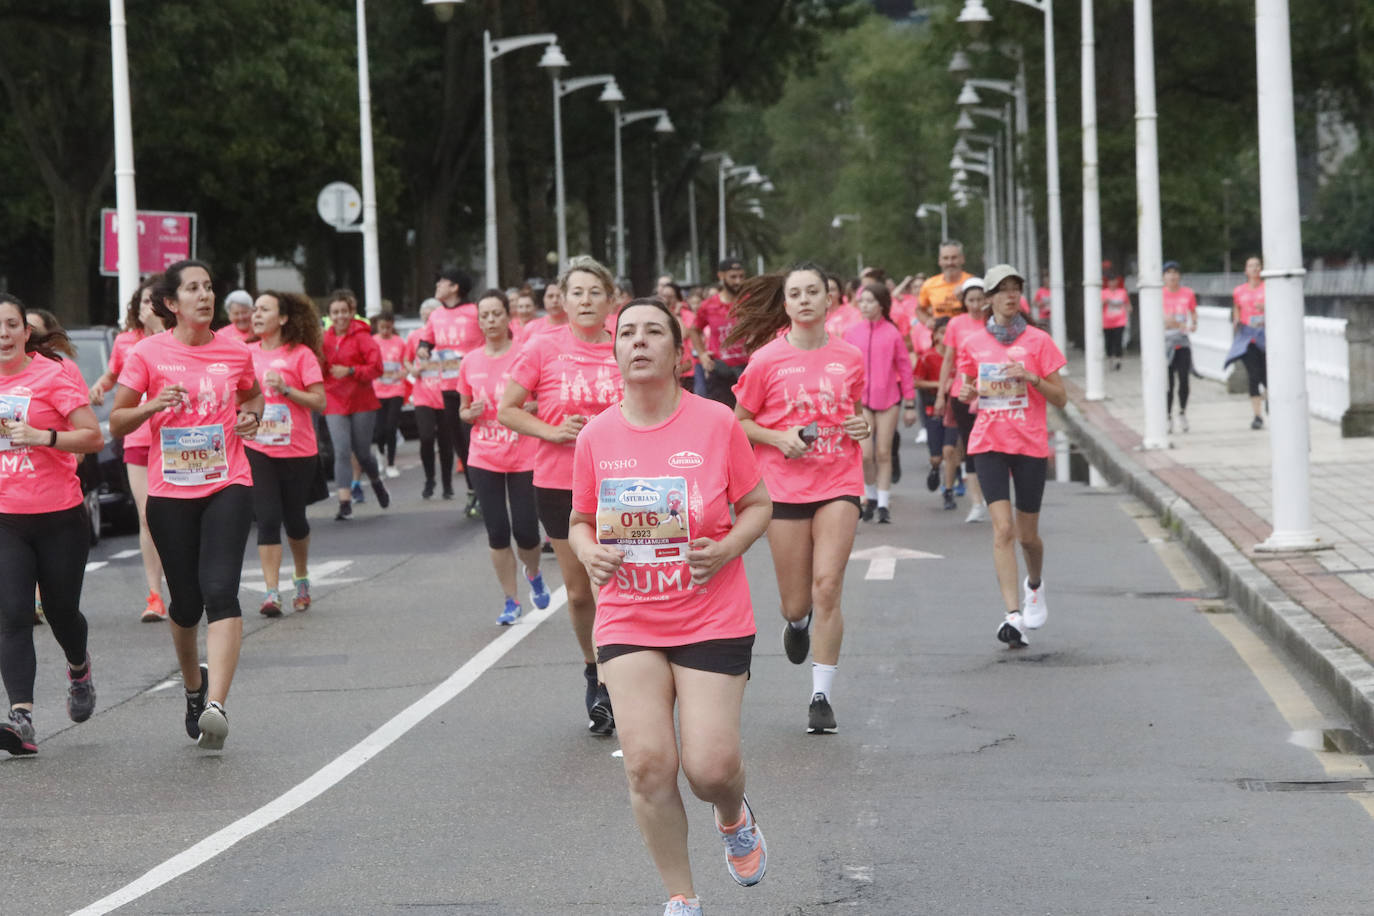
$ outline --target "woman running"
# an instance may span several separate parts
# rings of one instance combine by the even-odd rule
[[[566,590],[569,614],[583,657],[589,732],[608,736],[616,727],[610,697],[598,676],[593,638],[596,604],[588,574],[569,545],[569,517],[572,507],[573,447],[587,421],[621,399],[622,385],[611,338],[605,327],[615,283],[610,271],[591,257],[573,257],[560,280],[564,304],[570,319],[568,326],[533,335],[522,345],[499,403],[498,421],[518,434],[538,439],[533,481],[539,518],[552,543]],[[537,402],[537,414],[530,414],[524,407],[533,397]]]
[[[882,283],[869,283],[860,290],[857,304],[862,320],[843,333],[844,340],[856,347],[863,354],[865,385],[862,399],[864,416],[875,432],[861,442],[865,487],[865,503],[861,513],[861,520],[871,521],[876,513],[878,523],[889,523],[892,477],[893,442],[898,419],[898,405],[901,404],[903,426],[911,427],[917,418],[911,359],[906,338],[891,319],[891,294]]]
[[[941,381],[946,393],[937,397],[936,412],[947,411],[946,421],[952,419],[959,432],[959,447],[945,463],[944,507],[949,510],[955,509],[955,476],[959,468],[959,462],[963,460],[965,485],[973,501],[965,522],[976,523],[987,519],[987,510],[969,445],[977,408],[976,400],[962,398],[962,381],[956,369],[960,349],[966,336],[980,331],[989,315],[983,280],[971,276],[961,284],[957,294],[964,311],[953,316],[946,328],[944,339],[946,353],[941,375]]]
[[[1013,649],[1028,645],[1027,631],[1044,626],[1048,613],[1042,575],[1044,548],[1037,529],[1050,451],[1046,417],[1046,402],[1062,408],[1068,399],[1058,372],[1067,362],[1049,334],[1028,324],[1018,305],[1025,282],[1013,266],[998,265],[990,269],[985,279],[993,314],[982,330],[966,335],[959,352],[959,369],[963,383],[961,397],[967,401],[978,398],[979,409],[969,444],[988,505],[994,533],[993,555],[999,586],[1008,609],[996,637]],[[1015,549],[1019,540],[1027,570],[1018,604],[1018,567]],[[1015,517],[1012,511],[1011,484],[1015,486]]]
[[[140,551],[148,590],[148,596],[140,619],[144,622],[166,621],[167,611],[161,594],[162,566],[147,526],[146,505],[148,490],[148,461],[151,443],[148,426],[142,426],[124,438],[122,445],[127,477],[138,515]],[[125,321],[125,330],[116,337],[111,353],[108,369],[90,389],[91,404],[102,405],[106,393],[113,389],[129,352],[141,339],[163,331],[162,322],[153,309],[153,288],[161,278],[161,274],[153,274],[143,280],[129,303]]]
[[[382,373],[373,383],[373,390],[379,402],[375,436],[379,461],[384,462],[384,473],[387,478],[399,477],[399,471],[394,467],[400,416],[406,393],[404,358],[406,341],[395,333],[395,315],[384,311],[373,320],[373,332],[382,360]]]
[[[1102,319],[1106,358],[1113,361],[1113,371],[1118,371],[1122,368],[1123,348],[1123,339],[1132,309],[1129,295],[1124,286],[1124,280],[1119,273],[1112,271],[1107,278],[1107,283],[1101,291]]]
[[[88,625],[78,606],[90,544],[90,523],[84,506],[75,455],[98,452],[104,444],[84,381],[70,372],[51,344],[68,342],[65,333],[39,334],[29,324],[26,307],[12,295],[0,293],[0,582],[0,671],[10,704],[8,715],[0,724],[0,748],[15,756],[37,753],[33,711],[37,663],[33,640],[36,588],[42,595],[48,623],[67,661],[69,719],[79,723],[91,717],[96,700],[87,645]]]
[[[1166,355],[1168,359],[1168,387],[1167,392],[1168,432],[1174,432],[1173,406],[1176,378],[1177,384],[1179,411],[1178,419],[1180,431],[1189,432],[1189,425],[1186,413],[1192,367],[1190,337],[1197,329],[1197,300],[1193,289],[1181,285],[1181,270],[1177,261],[1167,261],[1163,267],[1163,308],[1166,337]]]
[[[571,544],[599,591],[595,632],[598,654],[615,707],[634,814],[670,897],[664,916],[701,914],[688,859],[688,822],[678,787],[679,765],[696,795],[713,806],[715,831],[723,838],[728,873],[742,886],[758,884],[767,869],[767,846],[747,801],[740,736],[742,703],[756,631],[742,555],[768,527],[771,504],[746,436],[727,407],[682,391],[677,374],[683,348],[681,326],[660,299],[637,299],[621,309],[614,349],[624,384],[624,400],[589,421],[576,442]],[[673,497],[687,494],[687,518],[673,518]]]
[[[545,287],[543,298],[544,315],[535,318],[522,326],[521,331],[522,340],[568,325],[569,317],[563,305],[563,293],[560,287],[555,283]]]
[[[229,731],[225,704],[238,662],[242,638],[242,620],[238,597],[243,557],[252,517],[252,477],[242,440],[257,433],[264,401],[246,344],[217,336],[209,329],[215,313],[215,299],[209,266],[189,259],[169,265],[154,292],[154,309],[171,332],[148,337],[134,347],[120,376],[109,421],[112,435],[127,435],[147,422],[161,459],[149,461],[148,523],[152,538],[163,561],[171,599],[171,632],[186,691],[186,731],[203,749],[221,749]],[[202,614],[208,621],[206,642],[208,669],[199,662],[197,631]]]
[[[257,526],[257,543],[267,594],[259,609],[262,616],[277,617],[283,612],[279,584],[282,555],[281,532],[285,529],[293,561],[293,611],[304,612],[311,604],[308,562],[310,528],[305,514],[308,501],[320,465],[312,412],[325,409],[326,398],[321,365],[321,325],[313,302],[300,294],[264,292],[255,302],[252,321],[257,340],[250,344],[255,373],[266,400],[256,436],[245,441],[253,479],[253,503]]]
[[[536,440],[519,435],[497,420],[498,409],[516,356],[508,300],[502,292],[492,289],[483,294],[477,304],[479,324],[486,340],[484,347],[469,352],[459,368],[460,418],[472,426],[469,454],[470,473],[487,532],[492,564],[506,599],[497,624],[513,625],[522,613],[516,586],[516,557],[510,546],[513,535],[534,605],[543,610],[551,601],[539,570],[541,544],[533,481]]]
[[[371,450],[379,403],[370,383],[383,373],[380,351],[365,322],[358,318],[356,298],[350,290],[338,290],[330,296],[328,311],[330,323],[323,336],[322,347],[324,356],[326,405],[325,417],[334,452],[334,478],[339,504],[335,520],[346,520],[352,515],[352,464],[349,457],[355,458],[369,480],[380,507],[386,510],[391,500]]]
[[[793,664],[803,664],[811,648],[813,619],[816,633],[807,731],[814,734],[833,732],[837,728],[831,700],[843,635],[841,599],[845,569],[853,545],[864,484],[860,442],[873,432],[863,413],[864,376],[862,355],[854,346],[827,334],[825,327],[827,288],[824,270],[803,263],[785,274],[762,275],[746,283],[734,311],[738,321],[728,343],[742,342],[753,355],[735,388],[737,415],[756,452],[773,504],[768,537],[780,593],[785,654]]]
[[[929,455],[929,469],[926,480],[927,490],[933,492],[940,489],[942,467],[948,454],[951,463],[957,446],[957,428],[946,430],[942,413],[937,413],[934,406],[938,396],[944,389],[940,380],[945,356],[944,335],[950,319],[944,316],[935,320],[932,332],[932,344],[917,357],[914,373],[914,386],[918,391],[924,414],[924,426]]]
[[[447,426],[442,422],[443,402],[439,360],[433,356],[432,345],[424,340],[424,323],[434,310],[441,307],[439,300],[431,298],[424,301],[420,309],[421,327],[412,331],[406,339],[405,364],[407,371],[414,381],[410,396],[415,411],[420,457],[425,479],[421,496],[426,500],[432,498],[436,489],[435,462],[436,444],[438,449],[439,466],[445,493],[452,493],[452,483],[454,448]]]
[[[1264,427],[1262,387],[1267,395],[1267,369],[1265,327],[1265,285],[1262,276],[1262,260],[1257,256],[1251,256],[1245,263],[1246,281],[1233,289],[1233,306],[1231,319],[1233,326],[1233,343],[1225,361],[1225,366],[1239,359],[1246,368],[1253,417],[1250,428],[1258,430]]]

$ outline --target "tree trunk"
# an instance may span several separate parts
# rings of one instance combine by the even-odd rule
[[[53,201],[53,290],[51,308],[63,325],[69,327],[82,326],[90,323],[90,294],[89,275],[93,217],[86,204],[88,194],[63,186],[49,188]]]

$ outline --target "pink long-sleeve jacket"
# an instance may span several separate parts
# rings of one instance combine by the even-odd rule
[[[903,399],[914,400],[913,368],[906,344],[901,333],[891,321],[881,319],[871,322],[865,320],[851,326],[844,332],[844,339],[858,348],[865,358],[865,384],[863,400],[865,406],[874,411],[886,410]]]

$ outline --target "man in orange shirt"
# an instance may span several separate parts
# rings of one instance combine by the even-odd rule
[[[964,271],[964,253],[962,243],[952,240],[945,240],[939,248],[938,261],[941,273],[926,280],[919,292],[917,314],[923,323],[930,324],[937,318],[955,315],[964,310],[957,294],[963,283],[972,276]]]

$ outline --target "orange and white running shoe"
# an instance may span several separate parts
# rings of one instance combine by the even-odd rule
[[[754,886],[763,879],[767,864],[767,850],[763,833],[757,825],[746,796],[743,802],[743,813],[739,823],[730,827],[723,826],[713,817],[717,831],[724,843],[727,868],[732,878],[741,886]]]
[[[155,622],[167,619],[167,612],[160,594],[151,591],[148,596],[146,605],[141,615],[140,622]]]

